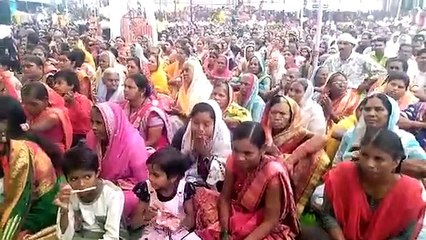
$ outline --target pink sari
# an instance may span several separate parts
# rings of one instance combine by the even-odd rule
[[[99,142],[91,129],[87,136],[87,143],[89,147],[97,152],[101,162],[100,177],[104,179],[112,181],[122,189],[125,195],[124,216],[129,219],[138,202],[138,197],[132,192],[134,184],[147,180],[147,175],[146,160],[148,156],[143,138],[139,134],[138,132],[127,119],[121,107],[117,104],[109,102],[105,102],[94,105],[102,114],[108,137],[108,146],[103,154],[100,140]]]

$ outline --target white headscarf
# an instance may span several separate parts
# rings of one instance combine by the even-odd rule
[[[317,134],[325,134],[326,130],[326,121],[323,112],[322,107],[318,103],[313,100],[314,92],[314,88],[312,82],[308,80],[303,80],[308,84],[307,88],[300,102],[300,106],[302,121],[303,126],[310,131]]]
[[[228,156],[232,153],[231,144],[231,135],[229,129],[223,119],[222,114],[220,107],[216,101],[212,100],[202,101],[211,106],[215,114],[213,135],[211,142],[210,160],[211,160],[209,172],[206,183],[210,185],[215,185],[219,181],[223,181],[225,172],[224,169]],[[182,152],[187,153],[192,153],[192,144],[193,140],[191,128],[192,124],[192,120],[190,120],[188,124],[187,128],[183,136],[182,143]],[[198,178],[197,169],[197,164],[194,164],[192,168],[188,170],[187,175],[187,179],[190,181]]]
[[[101,80],[98,82],[97,101],[100,102],[104,102],[108,100],[106,100],[107,90],[106,86],[104,82],[104,78],[106,75],[113,74],[118,74],[119,78],[119,84],[117,89],[113,94],[108,101],[113,102],[119,103],[123,101],[124,99],[124,82],[125,76],[123,72],[119,69],[116,67],[110,67],[103,72]]]

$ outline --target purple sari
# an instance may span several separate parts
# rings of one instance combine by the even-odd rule
[[[143,138],[139,134],[137,130],[132,125],[128,120],[123,111],[119,105],[111,102],[105,102],[94,105],[98,108],[102,115],[108,137],[108,146],[103,154],[101,146],[92,129],[87,136],[87,145],[92,149],[96,151],[100,160],[100,177],[113,182],[123,190],[125,197],[124,216],[129,219],[138,202],[138,198],[132,192],[134,184],[147,180],[147,173],[146,162],[148,155]]]

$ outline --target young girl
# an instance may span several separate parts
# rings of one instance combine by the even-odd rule
[[[84,143],[80,142],[76,146],[64,154],[63,172],[69,184],[62,187],[55,202],[60,208],[57,219],[57,232],[59,239],[65,240],[100,239],[108,239],[113,240],[124,239],[128,239],[128,235],[120,228],[124,203],[124,195],[121,189],[109,181],[98,178],[99,174],[99,163],[97,154],[89,149]]]
[[[131,223],[131,227],[136,229],[142,226],[147,225],[144,230],[141,240],[150,239],[167,239],[178,240],[182,239],[191,240],[201,239],[195,233],[191,232],[195,225],[195,213],[192,200],[195,193],[195,187],[190,183],[185,181],[184,175],[191,165],[191,159],[173,148],[167,147],[156,152],[147,159],[147,165],[149,172],[149,180],[139,183],[135,186],[134,191],[140,200],[138,206]]]

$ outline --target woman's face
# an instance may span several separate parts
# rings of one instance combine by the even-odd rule
[[[157,57],[152,55],[149,58],[149,62],[148,66],[151,73],[157,71],[158,68],[158,64]]]
[[[48,100],[39,100],[35,98],[32,96],[28,96],[22,95],[22,103],[23,107],[27,113],[28,112],[31,116],[38,116],[41,112],[47,108],[48,104]]]
[[[71,61],[70,61],[66,55],[60,55],[58,58],[58,66],[60,70],[72,70],[73,68]]]
[[[305,48],[303,48],[300,53],[303,57],[307,57],[309,53],[307,49]]]
[[[119,85],[120,79],[119,74],[115,73],[110,73],[112,74],[106,74],[103,79],[103,81],[106,86],[107,90],[113,91],[117,90]]]
[[[141,93],[138,88],[135,82],[132,78],[128,78],[125,80],[124,91],[124,96],[126,100],[131,101],[137,99],[141,97]]]
[[[222,56],[219,56],[216,61],[216,66],[218,71],[221,72],[225,71],[227,67],[227,61],[226,57]]]
[[[188,86],[190,85],[193,79],[193,67],[189,64],[187,63],[183,65],[182,72],[182,77],[183,83],[184,83]]]
[[[112,66],[110,66],[110,62],[109,55],[107,54],[101,54],[99,58],[99,66],[103,71],[108,68]]]
[[[222,84],[223,85],[216,86],[213,90],[211,98],[215,100],[219,105],[223,112],[223,110],[225,110],[229,103],[229,99],[226,87]]]
[[[32,52],[32,54],[40,58],[41,60],[42,58],[43,63],[46,59],[46,57],[44,53],[41,49],[37,48],[35,48]]]
[[[348,83],[346,78],[342,75],[338,74],[340,75],[337,75],[331,79],[330,80],[330,92],[342,93],[343,92],[347,90]]]
[[[73,88],[73,86],[69,86],[66,81],[65,79],[60,77],[55,80],[54,89],[58,94],[62,96],[69,92],[71,92]]]
[[[389,81],[385,86],[384,93],[397,101],[401,99],[404,95],[406,91],[406,86],[404,81],[402,80],[394,79],[396,80]]]
[[[240,87],[240,94],[245,97],[246,97],[250,94],[252,86],[252,83],[251,76],[247,75],[245,75],[241,78]]]
[[[197,49],[198,51],[202,51],[204,47],[204,43],[200,40],[198,41],[197,42]]]
[[[397,167],[398,161],[394,160],[392,156],[387,152],[379,148],[375,147],[371,144],[365,146],[361,146],[359,158],[358,162],[362,175],[367,179],[372,182],[379,182],[376,180],[380,180],[385,178],[394,172]]]
[[[254,47],[247,47],[246,52],[246,59],[249,59],[253,57],[254,55]]]
[[[389,116],[390,118],[390,114],[383,104],[382,100],[377,97],[374,97],[367,100],[366,104],[363,109],[363,114],[365,122],[368,127],[381,128],[387,127]]]
[[[315,86],[318,87],[324,86],[325,82],[326,84],[327,79],[329,72],[328,74],[328,69],[326,67],[322,67],[318,70],[317,75],[315,81]]]
[[[298,82],[293,82],[290,86],[288,92],[288,96],[290,97],[300,105],[302,99],[305,93],[305,90],[302,84]]]
[[[121,38],[117,38],[115,42],[115,44],[118,49],[124,47],[124,42]]]
[[[131,60],[129,61],[127,61],[127,70],[129,75],[136,74],[138,74],[140,72],[139,68],[136,63],[135,61]]]
[[[207,112],[200,112],[196,114],[191,118],[191,127],[192,135],[194,138],[194,140],[202,140],[204,141],[212,139],[213,135],[214,127],[214,120],[211,116],[211,113]]]
[[[24,79],[34,80],[38,80],[43,77],[43,67],[41,66],[37,66],[35,63],[27,61],[24,61],[23,65],[23,69]]]
[[[250,60],[249,68],[249,72],[256,75],[260,72],[260,67],[259,60],[255,57]]]
[[[286,62],[293,61],[293,54],[289,51],[288,50],[283,53],[283,54]]]
[[[256,168],[260,163],[262,156],[265,152],[263,147],[259,149],[256,145],[252,144],[248,138],[245,139],[237,140],[232,141],[232,154],[233,158],[240,167],[246,171],[249,171]]]
[[[95,107],[93,107],[91,111],[91,123],[94,134],[100,141],[104,141],[108,140],[108,138],[104,121],[101,113],[99,109]]]
[[[269,112],[269,119],[272,129],[280,131],[286,129],[289,125],[291,117],[291,110],[289,104],[286,102],[282,102],[276,104],[272,106]]]
[[[270,70],[274,70],[277,69],[278,65],[278,57],[274,56],[275,57],[271,57],[268,62],[268,66]]]

